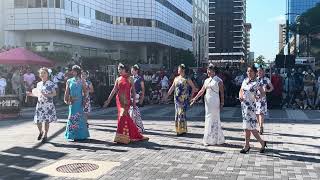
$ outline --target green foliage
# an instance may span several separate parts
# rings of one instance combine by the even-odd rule
[[[266,65],[265,60],[264,62],[265,58],[265,57],[261,55],[257,57],[255,61],[256,64],[260,66],[265,67]]]

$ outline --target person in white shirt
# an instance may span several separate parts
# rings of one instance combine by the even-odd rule
[[[34,74],[32,73],[30,68],[28,68],[27,71],[28,72],[23,75],[24,86],[26,91],[30,91],[35,87],[35,83],[36,79]],[[28,98],[28,96],[26,96],[25,102],[29,105],[33,105],[35,100],[34,98]]]
[[[6,79],[2,76],[4,75],[0,74],[0,96],[1,96],[5,95],[5,91],[7,84]]]
[[[21,101],[23,100],[22,93],[22,78],[19,70],[16,70],[13,74],[11,79],[12,89],[14,94],[18,96],[19,100]]]
[[[162,75],[162,77],[160,81],[161,89],[162,103],[167,103],[167,98],[166,100],[167,94],[167,92],[169,88],[169,79],[166,77],[168,76]]]
[[[34,88],[34,84],[36,80],[35,75],[32,73],[30,68],[28,68],[27,71],[28,72],[23,75],[23,79],[25,86],[26,90],[29,91],[33,89]]]

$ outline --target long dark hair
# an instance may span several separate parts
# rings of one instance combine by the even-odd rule
[[[218,67],[213,65],[214,64],[209,64],[208,69],[212,71],[217,75],[219,72],[219,68]]]

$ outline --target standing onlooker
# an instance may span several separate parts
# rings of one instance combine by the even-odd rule
[[[25,90],[30,92],[34,87],[34,86],[36,79],[35,75],[32,72],[30,66],[29,68],[28,66],[27,71],[23,76],[23,78]],[[27,96],[26,99],[27,97],[26,102],[29,105],[33,105],[34,103],[33,98],[31,99],[30,100]],[[33,101],[30,101],[31,100]]]
[[[317,84],[316,99],[315,105],[319,110],[320,104],[320,76],[318,76]]]
[[[274,87],[274,91],[272,93],[272,104],[271,102],[272,107],[281,107],[282,99],[283,86],[282,83],[282,78],[279,74],[279,71],[276,69],[274,73],[272,74],[271,78],[271,82]]]
[[[162,74],[161,77],[160,83],[161,87],[161,91],[162,101],[161,99],[162,103],[167,103],[167,98],[166,100],[167,94],[167,92],[169,88],[169,80],[165,74]]]
[[[38,102],[36,108],[34,119],[34,121],[37,125],[39,132],[38,139],[39,141],[42,137],[42,142],[44,142],[47,140],[47,136],[49,128],[49,123],[54,122],[57,120],[56,112],[55,107],[53,103],[53,98],[56,94],[55,88],[55,84],[51,81],[49,79],[49,70],[46,68],[41,68],[39,71],[40,79],[41,77],[41,82],[37,83],[37,85],[36,89],[31,91],[27,91],[27,96],[33,96],[38,98]],[[45,130],[43,133],[42,127],[42,123],[46,124],[45,125]]]
[[[294,97],[297,91],[296,84],[295,86],[294,73],[292,72],[290,73],[288,73],[288,74],[284,81],[285,86],[284,87],[284,92],[286,95],[284,102],[285,107],[287,107],[291,106],[294,102]]]
[[[2,74],[0,74],[0,96],[6,95],[5,94],[5,92],[7,84],[6,80]]]
[[[22,78],[19,70],[15,70],[12,76],[11,80],[13,93],[18,96],[18,97],[21,102],[23,101],[22,90]]]
[[[309,69],[308,72],[305,72],[303,80],[304,86],[304,90],[308,98],[308,104],[309,106],[313,106],[314,101],[313,103],[312,100],[314,95],[314,91],[315,81],[316,83],[315,75],[313,74],[311,69]]]
[[[57,69],[58,71],[56,75],[55,76],[55,80],[57,84],[58,88],[57,89],[58,91],[57,92],[58,100],[62,100],[63,94],[64,75],[63,68],[59,67]]]

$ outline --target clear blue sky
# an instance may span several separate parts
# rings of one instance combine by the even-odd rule
[[[279,23],[285,23],[286,4],[286,0],[247,0],[247,22],[252,23],[251,38],[251,51],[255,52],[255,58],[261,55],[265,56],[267,60],[273,60],[278,52],[279,40]]]

